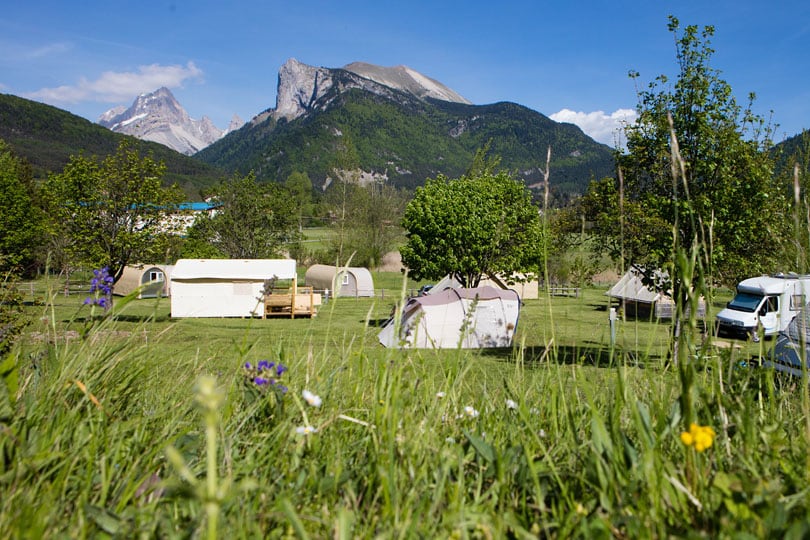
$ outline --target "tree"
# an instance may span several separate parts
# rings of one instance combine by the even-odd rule
[[[335,233],[328,254],[331,263],[345,264],[351,254],[352,265],[373,267],[379,264],[386,253],[394,248],[403,235],[400,223],[406,199],[402,192],[391,186],[376,182],[365,186],[343,182],[329,193],[328,198],[331,214],[336,216]]]
[[[303,230],[304,216],[311,217],[313,204],[312,203],[312,183],[306,172],[296,171],[290,174],[284,183],[284,185],[289,191],[297,205],[297,211],[299,226],[299,230]]]
[[[753,94],[746,109],[738,105],[729,86],[710,65],[712,27],[686,26],[681,33],[678,19],[670,16],[669,29],[675,37],[678,74],[673,86],[665,75],[660,76],[639,93],[637,122],[626,129],[627,150],[616,155],[620,173],[616,179],[603,179],[591,185],[583,203],[596,232],[617,257],[626,262],[673,270],[677,254],[695,260],[703,269],[702,274],[732,286],[742,277],[775,269],[780,257],[779,239],[784,238],[786,198],[772,177],[772,163],[766,150],[770,145],[769,131],[762,119],[752,113]],[[680,280],[673,272],[675,297],[680,298]]]
[[[524,185],[505,172],[494,173],[489,166],[471,167],[470,174],[456,179],[448,179],[443,176],[427,180],[424,186],[417,189],[414,198],[406,207],[402,225],[406,229],[407,243],[401,250],[403,262],[414,279],[438,280],[450,273],[467,287],[476,287],[484,274],[514,275],[518,273],[538,273],[541,265],[543,238],[539,210],[532,202],[531,195]]]
[[[244,177],[236,177],[214,188],[209,201],[217,207],[213,214],[199,217],[188,234],[197,241],[205,241],[215,248],[216,252],[226,257],[243,259],[256,258],[272,258],[281,256],[283,251],[288,250],[300,240],[296,202],[287,189],[278,183],[257,183],[253,172]]]
[[[26,162],[16,157],[4,141],[0,139],[0,214],[0,274],[13,269],[20,270],[31,266],[34,260],[36,249],[41,241],[44,223],[42,211],[38,205],[37,187],[34,182],[30,167]]]
[[[178,186],[164,187],[162,183],[165,166],[149,157],[141,157],[128,141],[123,140],[115,152],[99,163],[82,155],[73,156],[60,174],[50,176],[45,186],[53,222],[53,236],[63,239],[63,244],[70,257],[93,268],[107,267],[109,273],[117,282],[129,262],[144,262],[155,258],[164,259],[155,248],[166,243],[159,242],[161,236],[173,233],[170,217],[184,197]]]

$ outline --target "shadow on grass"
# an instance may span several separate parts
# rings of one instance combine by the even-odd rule
[[[134,323],[159,322],[168,322],[171,320],[168,314],[154,316],[152,315],[130,315],[123,314],[119,315],[114,315],[113,320],[117,322]],[[83,324],[91,322],[99,322],[103,320],[103,317],[97,316],[93,318],[87,316],[82,317],[75,317],[67,319],[64,319],[60,322],[67,323],[78,323]]]
[[[551,363],[609,368],[619,365],[627,365],[642,368],[663,366],[664,359],[655,355],[641,355],[633,351],[615,349],[611,352],[610,348],[603,345],[595,343],[577,346],[561,346],[557,347],[529,346],[522,350],[525,366],[538,366]],[[482,349],[482,355],[507,362],[514,362],[520,351],[515,348]]]

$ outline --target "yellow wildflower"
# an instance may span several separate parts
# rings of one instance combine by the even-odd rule
[[[702,452],[712,446],[716,434],[713,428],[709,426],[700,426],[695,423],[691,423],[689,431],[681,433],[680,438],[684,445],[689,446],[693,446],[698,452]]]

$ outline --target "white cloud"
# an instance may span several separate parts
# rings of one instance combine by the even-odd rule
[[[633,109],[619,109],[608,115],[604,111],[586,112],[578,112],[567,109],[563,109],[549,116],[554,121],[575,124],[588,135],[595,140],[613,147],[624,145],[623,128],[626,124],[635,122],[637,112]]]
[[[77,103],[85,101],[98,101],[116,103],[133,99],[136,95],[153,91],[161,87],[175,88],[181,86],[186,80],[200,78],[204,73],[192,62],[188,62],[185,66],[179,65],[164,66],[156,64],[140,66],[136,72],[103,72],[99,78],[92,81],[82,77],[76,85],[67,85],[51,88],[44,88],[23,96],[54,104]]]

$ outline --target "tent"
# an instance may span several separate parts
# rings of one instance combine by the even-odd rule
[[[486,286],[477,288],[448,288],[429,295],[411,298],[406,302],[399,315],[386,322],[378,336],[379,341],[386,347],[415,348],[486,348],[511,346],[517,325],[520,306],[520,300],[516,291]]]
[[[170,294],[170,278],[173,266],[169,265],[150,265],[139,264],[135,265],[129,265],[125,267],[121,276],[115,284],[113,294],[120,296],[127,296],[140,288],[138,298],[155,298],[159,296],[166,297]]]
[[[265,285],[273,280],[292,280],[294,289],[297,277],[295,260],[291,259],[180,259],[176,264],[171,275],[171,317],[264,317],[264,293]]]
[[[539,284],[536,279],[523,282],[516,282],[513,284],[507,284],[507,278],[500,276],[486,276],[481,278],[478,287],[489,286],[505,290],[512,289],[517,292],[521,300],[534,299],[538,299]],[[431,287],[425,294],[434,294],[442,291],[448,288],[462,288],[462,284],[451,274],[448,275]],[[520,274],[517,276],[523,280],[526,277]]]
[[[633,265],[606,294],[611,298],[619,300],[628,315],[649,317],[652,313],[657,318],[672,318],[674,314],[674,301],[669,293],[652,289],[643,283],[644,267]],[[658,283],[664,283],[669,279],[667,273],[661,270],[654,270],[653,279]],[[705,317],[706,308],[704,299],[700,298],[698,312],[698,317]]]
[[[335,296],[374,297],[374,287],[372,275],[367,268],[359,267],[340,267],[317,264],[307,269],[305,276],[305,285],[321,290],[329,289]]]

